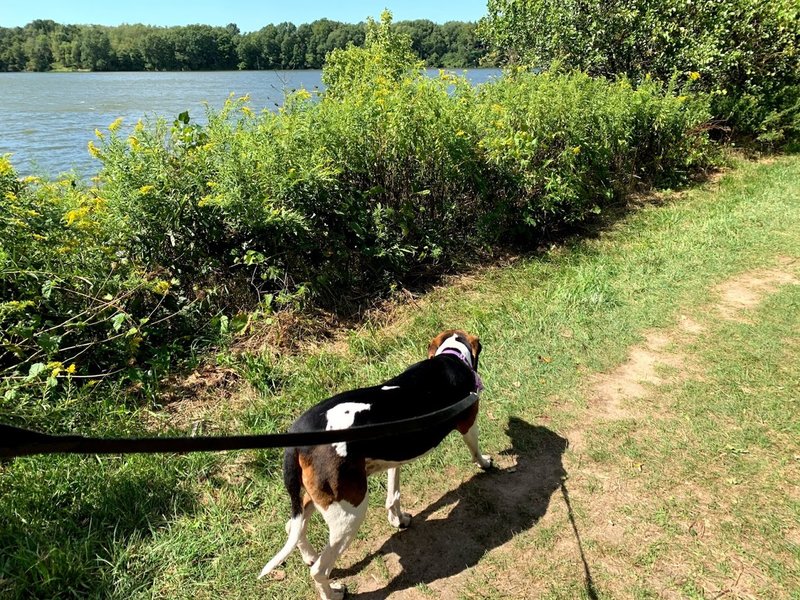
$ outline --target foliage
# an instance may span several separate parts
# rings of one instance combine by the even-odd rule
[[[158,369],[187,340],[203,332],[227,332],[246,326],[245,312],[255,308],[267,314],[287,302],[311,300],[335,309],[459,265],[483,248],[511,241],[527,243],[562,225],[582,221],[640,182],[680,183],[713,159],[704,127],[708,116],[706,98],[649,80],[639,86],[573,73],[509,71],[504,78],[474,89],[466,79],[446,73],[429,79],[411,50],[411,40],[384,13],[381,23],[369,25],[365,45],[332,52],[324,76],[329,91],[317,96],[302,90],[289,97],[279,112],[252,113],[245,98],[230,98],[220,111],[208,110],[205,125],[194,122],[186,112],[172,122],[162,119],[126,127],[118,119],[88,147],[103,166],[91,187],[70,180],[52,183],[16,179],[9,164],[3,161],[2,273],[3,365],[24,382],[69,377],[125,368],[128,378]]]
[[[345,49],[335,49],[328,55],[323,74],[323,81],[327,87],[326,95],[336,98],[344,98],[349,94],[366,92],[366,88],[377,82],[397,83],[411,71],[420,70],[423,66],[411,48],[411,36],[391,27],[391,14],[385,10],[381,16],[381,24],[377,24],[370,18],[367,23],[365,42],[363,50],[351,44]]]
[[[763,142],[776,142],[800,135],[800,7],[795,0],[764,2],[760,0],[670,0],[623,2],[531,0],[489,0],[487,16],[480,23],[480,32],[506,60],[541,66],[559,63],[564,67],[581,69],[591,74],[611,77],[623,75],[634,81],[642,81],[648,75],[666,82],[676,73],[683,78],[695,80],[695,89],[712,94],[712,110],[716,118],[723,119],[739,135],[758,136]]]
[[[6,158],[0,160],[0,284],[0,371],[8,384],[50,390],[61,380],[69,383],[74,377],[101,376],[111,371],[128,370],[133,378],[139,362],[154,368],[157,355],[170,352],[167,340],[175,334],[170,322],[187,303],[178,306],[169,295],[170,281],[132,261],[127,249],[128,239],[121,236],[121,225],[100,189],[69,179],[47,183],[32,177],[17,181]]]
[[[134,71],[244,69],[321,69],[328,52],[351,44],[362,45],[365,37],[365,23],[349,24],[322,19],[307,24],[295,25],[291,23],[270,24],[257,31],[242,34],[234,23],[221,28],[203,25],[163,28],[138,24],[113,27],[90,25],[65,25],[46,20],[35,20],[24,27],[0,28],[0,71],[42,71],[66,69],[83,69],[95,71]],[[440,25],[427,20],[399,22],[396,28],[412,37],[413,50],[430,66],[461,68],[477,66],[485,55],[483,44],[475,34],[476,23],[450,22]]]
[[[534,74],[520,70],[510,72],[497,83],[479,88],[477,108],[479,144],[501,183],[493,186],[499,201],[491,209],[492,218],[498,220],[498,234],[515,233],[527,239],[560,224],[581,220],[642,181],[664,185],[684,182],[694,172],[709,164],[713,151],[703,131],[709,116],[706,100],[689,92],[676,93],[675,84],[665,85],[648,79],[635,89],[626,79],[612,82],[577,72],[569,74],[546,73]]]

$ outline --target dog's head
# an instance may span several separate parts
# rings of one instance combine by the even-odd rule
[[[430,343],[428,349],[428,358],[431,358],[441,353],[446,349],[451,348],[457,351],[468,359],[473,369],[477,372],[478,366],[478,360],[482,347],[479,338],[460,330],[446,330],[437,335]]]

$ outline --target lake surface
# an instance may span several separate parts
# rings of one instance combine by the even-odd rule
[[[0,73],[0,154],[12,153],[11,162],[20,175],[34,174],[51,177],[66,171],[74,171],[82,176],[93,175],[100,169],[100,162],[88,155],[87,142],[94,139],[94,128],[105,130],[116,118],[123,117],[125,126],[130,127],[140,118],[158,115],[173,119],[181,112],[188,110],[193,120],[204,121],[206,102],[213,107],[220,107],[232,92],[237,97],[250,94],[252,110],[275,109],[282,103],[285,91],[302,87],[309,90],[322,89],[321,70],[300,71],[171,72],[167,73],[137,72],[109,73]],[[464,72],[475,85],[500,75],[499,69],[469,69]],[[435,75],[439,70],[431,69],[428,74]]]

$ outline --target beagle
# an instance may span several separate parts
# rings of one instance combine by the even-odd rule
[[[393,527],[404,528],[410,524],[411,515],[400,510],[399,467],[427,453],[435,447],[455,428],[461,433],[474,461],[484,470],[492,467],[491,457],[480,454],[477,423],[478,401],[455,418],[425,431],[372,440],[285,449],[283,466],[284,482],[291,501],[291,517],[287,524],[288,540],[282,549],[264,567],[259,576],[263,577],[284,561],[296,546],[310,570],[322,600],[340,600],[345,594],[344,586],[331,583],[330,574],[337,559],[353,539],[366,514],[367,504],[367,477],[377,472],[388,471],[387,499],[388,519]],[[344,392],[321,402],[300,416],[290,428],[290,432],[340,429],[409,418],[431,412],[455,403],[483,387],[477,372],[481,344],[478,338],[459,330],[447,330],[432,339],[428,349],[428,359],[413,365],[400,374],[379,385]],[[310,544],[306,535],[308,521],[315,509],[321,513],[329,529],[329,542],[319,554]]]

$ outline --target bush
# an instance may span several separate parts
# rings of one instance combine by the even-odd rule
[[[641,83],[648,75],[667,82],[676,74],[685,79],[695,79],[695,87],[712,95],[712,114],[732,128],[736,135],[755,138],[768,144],[800,138],[800,104],[800,5],[794,0],[776,0],[770,3],[759,0],[668,0],[624,2],[529,0],[489,0],[487,15],[480,24],[481,33],[505,59],[545,67],[556,62],[567,68],[581,69],[592,75],[611,77],[623,75],[633,81]]]
[[[170,282],[159,275],[165,271],[155,263],[152,270],[132,260],[128,247],[129,238],[121,234],[121,222],[111,210],[104,192],[71,179],[47,182],[31,177],[18,181],[6,158],[0,158],[0,369],[7,384],[16,383],[15,388],[45,384],[45,390],[55,387],[58,380],[138,366],[137,359],[148,365],[174,332],[169,321],[176,314],[169,295]]]
[[[530,242],[549,230],[596,213],[621,192],[639,184],[680,182],[712,159],[704,125],[708,118],[707,97],[647,79],[637,87],[625,80],[614,82],[577,73],[511,71],[498,81],[474,88],[463,78],[445,73],[429,79],[409,50],[409,40],[393,31],[387,14],[381,24],[370,23],[366,46],[333,52],[324,76],[332,87],[318,98],[302,90],[289,97],[280,112],[254,115],[245,98],[229,99],[220,111],[209,110],[206,125],[195,124],[185,112],[172,122],[139,123],[125,136],[116,121],[88,147],[104,166],[93,188],[74,182],[17,181],[6,162],[0,164],[3,201],[0,299],[4,328],[2,365],[24,380],[46,378],[52,385],[75,368],[89,374],[123,368],[130,378],[163,362],[200,332],[234,330],[248,323],[242,312],[256,308],[267,312],[292,299],[312,297],[315,302],[338,308],[383,293],[394,285],[434,274],[465,262],[479,249],[512,241]]]
[[[488,162],[502,173],[506,184],[502,189],[504,201],[490,210],[503,224],[496,233],[502,235],[510,231],[526,239],[562,224],[583,220],[588,214],[600,212],[603,206],[623,192],[642,184],[683,184],[688,176],[709,164],[713,150],[703,132],[708,116],[707,100],[689,93],[677,94],[673,86],[648,80],[636,89],[626,80],[612,82],[577,72],[566,74],[517,71],[496,83],[479,88],[476,110],[480,134],[479,142]]]

